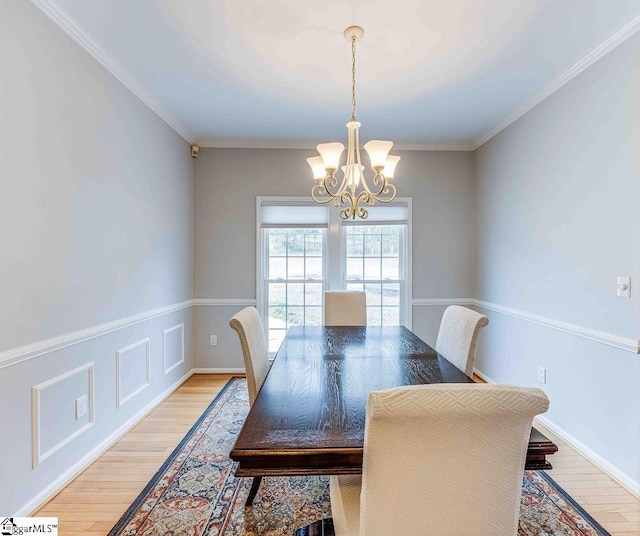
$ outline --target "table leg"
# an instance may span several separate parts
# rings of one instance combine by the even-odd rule
[[[254,499],[259,489],[262,477],[261,476],[257,476],[253,478],[252,485],[246,502],[244,507],[251,507]]]

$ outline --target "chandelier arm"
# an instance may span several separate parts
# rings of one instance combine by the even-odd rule
[[[317,184],[312,188],[311,195],[313,200],[317,203],[322,204],[326,204],[332,201],[335,197],[329,195],[323,185]],[[323,197],[328,194],[330,197]]]
[[[343,193],[346,189],[346,175],[343,177],[339,188],[335,189],[338,183],[337,177],[329,175],[327,175],[321,185],[320,184],[321,188],[318,194],[325,194],[331,196],[332,199],[339,198]]]
[[[394,200],[396,196],[396,187],[392,184],[388,183],[383,185],[381,191],[376,194],[372,194],[372,197],[377,201],[384,203],[388,203]],[[380,197],[383,195],[384,193],[384,197]]]

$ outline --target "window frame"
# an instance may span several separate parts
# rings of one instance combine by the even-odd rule
[[[322,271],[323,277],[319,279],[299,278],[301,279],[271,279],[266,277],[269,275],[269,262],[271,258],[269,254],[269,228],[261,228],[263,248],[262,252],[263,266],[262,290],[264,295],[263,305],[260,310],[268,342],[270,328],[268,319],[270,318],[269,305],[269,287],[273,284],[298,284],[302,285],[311,284],[320,284],[322,288],[321,292],[323,296],[328,287],[327,274],[327,235],[328,233],[326,228],[320,228],[322,239]],[[290,229],[313,229],[318,227],[301,225],[297,226],[287,227]],[[319,307],[322,313],[323,307],[323,298]],[[301,307],[299,305],[285,306],[286,310],[290,307]],[[307,259],[306,254],[297,258]],[[269,351],[269,355],[275,355],[275,352]],[[318,308],[316,304],[309,307]],[[302,304],[304,310],[307,304]],[[285,256],[288,260],[289,255]]]
[[[381,278],[377,280],[372,279],[368,280],[364,277],[364,266],[363,269],[363,279],[359,280],[351,280],[347,279],[347,265],[348,261],[347,248],[347,228],[352,227],[381,226],[390,224],[383,222],[372,222],[367,225],[366,220],[359,225],[345,225],[341,226],[341,251],[345,252],[341,257],[342,274],[341,289],[347,289],[348,284],[362,284],[364,290],[367,284],[377,285],[392,284],[399,284],[399,325],[403,325],[410,329],[412,324],[411,305],[407,306],[411,301],[408,293],[410,282],[410,278],[408,277],[409,259],[408,253],[410,249],[409,242],[409,222],[406,224],[393,224],[399,226],[399,250],[398,254],[399,266],[399,279],[395,280],[385,280]],[[367,305],[367,307],[379,307],[383,313],[384,306],[381,301],[381,306],[375,305]],[[380,259],[384,258],[381,252]],[[363,259],[368,258],[364,254]]]
[[[323,279],[325,283],[324,290],[346,290],[346,233],[338,212],[329,204],[328,209],[328,226],[325,231],[325,237],[323,243]],[[311,197],[303,196],[256,196],[256,306],[262,317],[266,333],[267,327],[268,301],[266,279],[268,272],[268,264],[266,233],[262,226],[262,203],[277,204],[282,203],[283,205],[295,203],[306,204],[314,203]],[[402,242],[403,255],[401,260],[404,270],[404,280],[401,284],[400,311],[400,324],[412,330],[412,197],[398,197],[390,205],[407,205],[407,223],[404,230],[405,238]],[[384,224],[384,222],[371,222],[371,225]],[[270,352],[270,357],[276,355]],[[306,227],[302,224],[300,228]]]
[[[262,213],[263,203],[284,205],[295,203],[317,205],[311,197],[277,196],[256,196],[256,203],[256,293],[256,307],[261,316],[267,342],[269,341],[268,322],[269,307],[268,300],[268,289],[270,280],[266,277],[269,272],[268,264],[269,260],[268,251],[267,229],[263,229]],[[321,281],[323,285],[323,292],[330,288],[329,273],[329,261],[330,257],[329,244],[329,225],[323,229],[323,246],[322,250],[323,264],[323,277]],[[291,228],[308,228],[319,227],[313,223],[313,225],[287,226]],[[276,352],[269,352],[269,358],[275,357]],[[307,279],[300,279],[295,282],[305,283]],[[288,279],[281,282],[285,283],[293,281]],[[330,219],[331,211],[327,208]]]

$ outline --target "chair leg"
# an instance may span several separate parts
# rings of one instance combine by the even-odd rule
[[[254,499],[259,489],[262,478],[261,476],[253,477],[253,482],[246,502],[244,507],[251,507]]]

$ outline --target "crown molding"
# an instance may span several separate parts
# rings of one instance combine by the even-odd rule
[[[469,152],[474,150],[473,143],[461,143],[457,144],[453,143],[449,144],[444,143],[440,144],[436,143],[399,143],[394,145],[394,150],[413,151],[458,151]]]
[[[145,89],[141,83],[110,56],[84,31],[51,0],[30,0],[35,5],[80,45],[167,124],[190,144],[195,144],[203,148],[296,149],[315,149],[315,145],[308,141],[271,141],[255,139],[230,140],[214,138],[197,139],[185,128]],[[396,144],[395,148],[399,150],[434,151],[474,151],[550,96],[583,71],[634,34],[640,29],[640,15],[622,27],[602,43],[593,49],[570,68],[518,108],[480,136],[474,143],[420,143]]]
[[[187,142],[193,144],[194,137],[150,94],[136,78],[129,73],[116,61],[110,56],[84,31],[51,0],[31,0],[40,10],[52,20],[127,88]]]
[[[294,149],[315,150],[317,145],[312,142],[308,141],[297,141],[293,140],[285,141],[245,140],[201,139],[195,142],[200,148],[226,148],[249,149]],[[457,144],[417,143],[413,143],[407,144],[399,143],[394,145],[394,150],[411,151],[474,151],[473,144],[469,143]]]
[[[476,150],[485,143],[554,93],[598,60],[622,43],[640,29],[640,15],[625,25],[603,42],[588,53],[561,75],[506,117],[479,137],[472,145],[472,150]]]
[[[313,142],[309,141],[298,141],[294,140],[282,141],[273,141],[257,139],[229,139],[210,138],[206,139],[199,139],[194,143],[201,148],[226,148],[249,149],[296,149],[315,150],[315,146]]]

